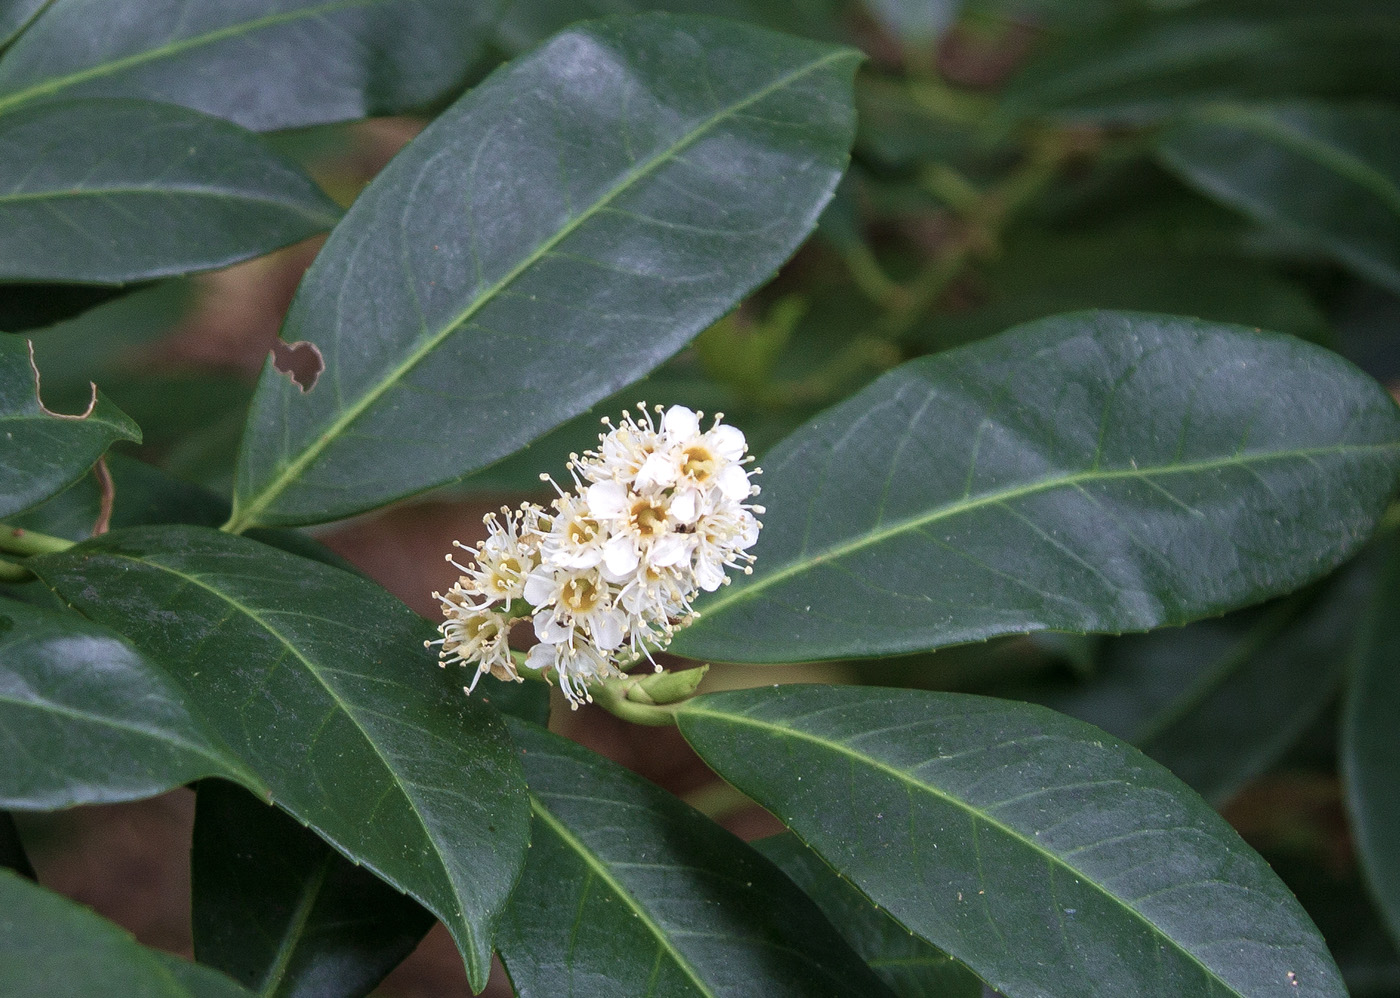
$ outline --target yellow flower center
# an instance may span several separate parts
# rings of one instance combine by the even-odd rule
[[[703,482],[709,478],[715,473],[717,462],[715,455],[705,446],[697,443],[688,447],[683,451],[682,472],[697,482]]]
[[[665,532],[666,519],[667,515],[664,507],[655,503],[651,500],[643,498],[634,503],[631,510],[631,520],[636,526],[639,535],[643,538],[653,538]]]
[[[590,542],[597,536],[598,528],[596,521],[585,518],[578,518],[570,521],[567,530],[567,535],[571,543],[580,546]]]
[[[571,578],[564,586],[562,593],[563,602],[574,615],[588,614],[595,609],[601,601],[603,593],[600,588],[589,579],[581,577]]]

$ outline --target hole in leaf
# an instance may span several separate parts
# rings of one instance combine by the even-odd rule
[[[95,382],[90,382],[91,397],[86,410],[80,414],[62,414],[49,409],[44,403],[42,399],[41,377],[35,358],[33,340],[27,341],[29,360],[34,379],[35,398],[40,410],[48,416],[61,419],[84,420],[90,416],[97,404],[98,392]]]
[[[279,340],[274,343],[272,350],[273,365],[275,369],[289,377],[303,394],[312,390],[325,367],[324,359],[318,347],[306,340],[288,344]]]

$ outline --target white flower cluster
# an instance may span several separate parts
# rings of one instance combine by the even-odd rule
[[[695,617],[690,603],[699,590],[713,591],[726,582],[725,567],[749,571],[762,507],[747,502],[760,491],[751,483],[744,434],[716,416],[710,429],[702,430],[700,413],[678,405],[664,411],[658,424],[641,404],[639,420],[627,413],[616,427],[608,419],[597,450],[571,456],[569,467],[576,490],[567,493],[545,475],[559,494],[550,510],[531,504],[487,516],[488,538],[476,546],[473,565],[462,565],[447,557],[463,574],[446,595],[434,593],[444,606],[440,663],[478,663],[468,694],[482,674],[520,681],[508,643],[511,625],[529,616],[539,641],[526,656],[528,669],[553,670],[572,705],[589,699],[588,681],[623,675],[620,668],[667,646],[674,632]]]

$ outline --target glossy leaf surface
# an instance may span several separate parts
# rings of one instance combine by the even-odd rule
[[[719,17],[816,38],[827,38],[836,35],[836,8],[840,5],[832,0],[800,0],[796,3],[785,0],[511,0],[493,27],[493,39],[503,50],[513,53],[525,52],[556,32],[578,22],[614,15],[652,12]]]
[[[806,425],[765,457],[761,500],[767,508],[754,573],[696,604],[701,620],[678,635],[671,649],[685,656],[754,662],[858,657],[918,650],[1029,631],[1119,632],[1187,622],[1291,590],[1337,565],[1370,533],[1395,489],[1400,465],[1400,411],[1380,386],[1336,355],[1301,341],[1247,329],[1151,314],[1099,312],[1053,317],[961,349],[911,361]]]
[[[1047,706],[1097,726],[1135,745],[1215,804],[1222,803],[1249,780],[1264,773],[1335,698],[1344,669],[1349,636],[1357,623],[1371,573],[1349,568],[1318,591],[1301,592],[1265,606],[1172,629],[1122,637],[1106,641],[1092,676],[1078,687],[1043,700]]]
[[[7,44],[24,29],[50,0],[0,0],[0,46]]]
[[[11,998],[53,998],[60,995],[118,995],[129,998],[244,998],[251,994],[217,971],[141,946],[122,929],[81,906],[5,870],[0,870],[0,992]]]
[[[0,604],[0,738],[11,764],[0,771],[0,804],[8,808],[50,810],[74,805],[140,799],[206,775],[224,775],[260,788],[260,784],[211,729],[187,694],[157,665],[111,631],[80,616],[7,601]]]
[[[1287,105],[1218,107],[1197,112],[1165,132],[1157,151],[1167,167],[1208,195],[1325,252],[1347,267],[1400,294],[1400,111],[1386,106]]]
[[[772,273],[810,231],[845,165],[853,124],[849,81],[860,54],[721,21],[650,15],[575,28],[501,69],[433,122],[360,196],[303,281],[283,328],[284,339],[312,341],[323,353],[327,369],[317,387],[304,395],[280,373],[265,367],[240,454],[233,526],[306,523],[343,517],[461,476],[505,456],[655,367]]]
[[[1395,619],[1396,600],[1400,598],[1400,548],[1393,540],[1385,546],[1386,560],[1376,591],[1367,602],[1353,658],[1353,672],[1344,707],[1341,746],[1341,760],[1352,829],[1366,879],[1393,940],[1400,947],[1400,796],[1396,792],[1396,779],[1400,769],[1400,632]]]
[[[331,228],[340,211],[296,165],[275,154],[256,137],[231,124],[175,106],[133,101],[89,101],[62,103],[0,116],[0,279],[119,283],[215,268],[255,256]]]
[[[532,725],[510,721],[511,733],[520,750],[533,802],[532,840],[525,871],[501,923],[497,944],[519,998],[651,996],[747,996],[760,981],[765,997],[880,996],[887,993],[809,900],[774,867],[737,838],[653,785],[593,752]]]
[[[461,3],[454,0],[55,0],[0,59],[0,112],[37,102],[85,97],[131,97],[180,104],[259,130],[283,129],[402,111],[427,102],[458,83],[480,48],[484,22],[494,15],[493,3]]]
[[[464,954],[472,981],[483,986],[489,965],[490,929],[523,860],[529,814],[518,764],[500,720],[491,709],[462,695],[459,677],[438,669],[422,645],[433,629],[373,583],[354,575],[241,538],[197,527],[163,526],[118,530],[59,554],[30,560],[36,575],[84,615],[119,630],[195,701],[214,730],[268,789],[272,798],[343,852],[417,899],[444,920]]]
[[[1065,974],[1072,974],[1074,994],[1154,996],[1342,996],[1347,993],[1322,939],[1285,885],[1208,805],[1157,764],[1102,731],[1037,706],[964,695],[872,688],[787,686],[708,695],[685,703],[678,711],[680,730],[706,761],[728,781],[776,815],[829,864],[904,925],[963,962],[1008,998],[1066,993]]]
[[[26,340],[0,335],[0,429],[5,447],[0,452],[0,516],[7,516],[45,500],[82,476],[111,444],[119,440],[139,441],[142,435],[136,424],[105,398],[97,394],[92,411],[84,417],[56,414],[45,409],[39,398],[39,378],[31,364]]]
[[[413,950],[436,920],[418,904],[344,858],[293,819],[229,783],[208,779],[198,787],[192,860],[194,945],[198,962],[219,969],[265,998],[362,998]]]
[[[898,998],[982,998],[984,991],[982,981],[951,957],[911,933],[888,914],[875,907],[858,889],[835,873],[824,861],[792,834],[782,834],[753,842],[751,846],[774,863],[823,909],[829,919]]]

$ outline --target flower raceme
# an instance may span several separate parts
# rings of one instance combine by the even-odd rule
[[[680,406],[654,408],[660,422],[640,403],[638,419],[626,413],[618,425],[605,418],[598,448],[570,458],[569,471],[576,489],[568,493],[544,475],[559,494],[548,509],[531,503],[486,516],[487,539],[477,544],[470,565],[447,559],[463,574],[446,594],[435,593],[446,618],[440,626],[440,664],[477,665],[468,694],[482,674],[521,681],[508,643],[512,624],[530,617],[538,642],[526,655],[526,667],[546,674],[552,670],[573,707],[589,699],[588,682],[621,676],[626,667],[668,645],[675,631],[696,617],[691,602],[699,591],[712,591],[727,582],[726,568],[749,572],[763,508],[748,501],[759,493],[743,433],[716,415],[709,429],[701,428],[702,413]]]

